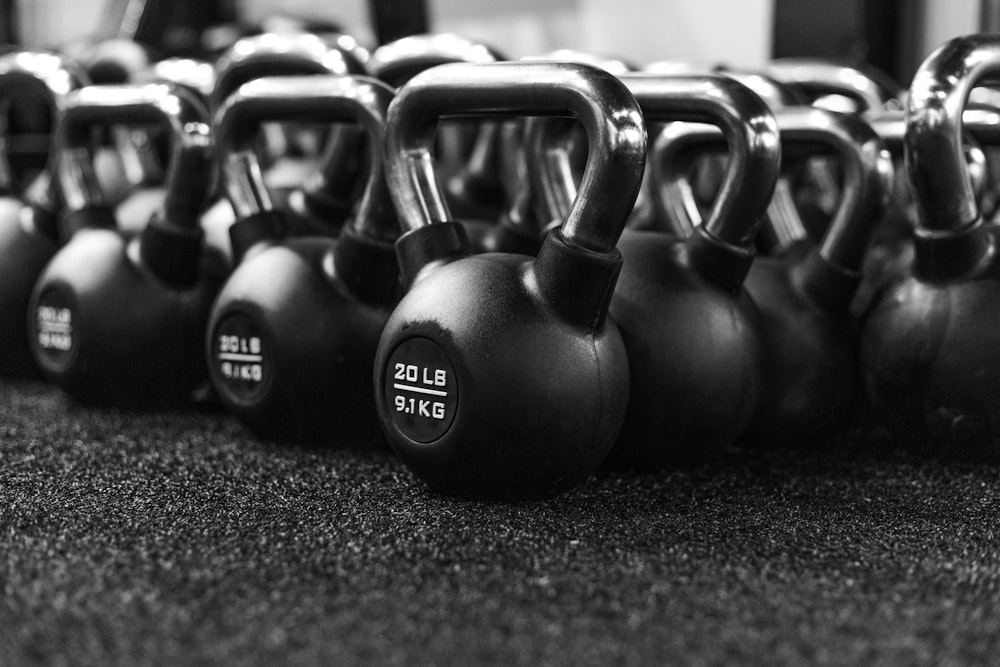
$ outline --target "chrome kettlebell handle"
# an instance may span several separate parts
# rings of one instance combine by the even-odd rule
[[[918,227],[930,231],[957,231],[975,225],[981,217],[964,157],[962,135],[964,111],[971,91],[977,83],[1000,72],[1000,41],[994,36],[976,35],[947,41],[929,56],[914,75],[906,110],[906,129],[904,141],[908,172],[918,210]]]
[[[901,92],[893,81],[879,82],[872,76],[856,68],[816,59],[804,58],[782,58],[772,61],[766,68],[766,72],[776,80],[784,84],[799,86],[814,100],[827,95],[840,95],[850,98],[857,107],[858,112],[876,111],[885,108],[899,98]]]
[[[458,62],[479,63],[494,62],[501,59],[496,52],[486,45],[449,33],[414,35],[395,40],[376,48],[367,63],[369,73],[392,86],[399,87],[420,72],[439,65]]]
[[[861,120],[821,109],[809,107],[789,107],[774,111],[784,155],[837,155],[844,164],[844,186],[838,207],[819,248],[819,254],[828,263],[845,272],[857,273],[869,239],[868,234],[859,234],[855,228],[859,220],[868,225],[879,218],[891,192],[894,174],[890,156],[875,132]],[[664,198],[676,202],[676,211],[689,218],[691,226],[697,226],[700,216],[684,171],[691,154],[710,149],[710,144],[721,150],[725,145],[718,130],[701,125],[679,123],[666,128],[656,140],[654,148],[654,169],[663,184]]]
[[[59,181],[67,209],[78,210],[88,207],[104,205],[104,198],[94,168],[91,151],[91,128],[97,126],[120,125],[156,125],[166,128],[173,143],[171,150],[172,159],[176,158],[184,151],[187,138],[207,133],[207,125],[203,133],[191,133],[189,125],[206,123],[207,111],[194,93],[182,87],[169,84],[147,84],[143,85],[108,85],[84,87],[68,95],[59,116],[56,136]]]
[[[229,95],[247,81],[265,76],[295,75],[311,73],[318,74],[355,74],[354,66],[342,52],[317,35],[305,33],[291,34],[265,34],[240,39],[217,61],[215,85],[210,98],[210,107],[214,114]]]
[[[52,114],[53,130],[57,115],[69,93],[90,82],[85,70],[73,61],[61,55],[44,51],[11,51],[0,56],[0,101],[23,95],[32,88],[40,90]],[[54,148],[50,146],[47,162],[41,179],[32,184],[30,199],[42,202],[48,207],[54,207],[53,179],[56,165]],[[0,185],[8,189],[14,189],[13,169],[5,146],[0,153]],[[6,144],[7,127],[4,122],[2,141]]]
[[[255,149],[258,128],[265,121],[286,121],[332,123],[353,123],[361,126],[367,137],[369,154],[374,157],[368,160],[366,184],[355,218],[355,229],[369,237],[390,241],[398,237],[398,225],[382,172],[382,146],[386,120],[381,111],[387,107],[394,94],[393,90],[383,82],[367,76],[308,76],[266,77],[244,84],[226,100],[215,116],[217,154],[223,169],[223,185],[238,217],[244,218],[270,211],[272,207]]]
[[[399,157],[388,161],[387,179],[405,232],[436,223],[448,222],[451,218],[433,169],[432,144],[437,121],[445,116],[490,117],[509,115],[575,116],[584,125],[589,141],[588,159],[576,203],[562,227],[563,235],[577,245],[601,254],[613,251],[634,199],[637,176],[644,167],[646,132],[634,98],[618,79],[596,67],[570,63],[536,63],[522,62],[442,65],[417,75],[402,88],[390,107],[386,154]],[[588,205],[592,197],[601,200],[601,208]],[[602,220],[595,219],[595,209],[599,210]]]

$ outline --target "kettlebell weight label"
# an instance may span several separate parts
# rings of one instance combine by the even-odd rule
[[[67,307],[60,308],[49,306],[39,306],[36,311],[36,319],[37,337],[39,346],[47,350],[55,350],[61,352],[68,352],[72,346],[72,311]]]
[[[215,329],[213,356],[213,363],[224,388],[232,397],[241,400],[256,400],[265,390],[270,378],[270,364],[264,339],[252,318],[242,313],[233,313],[223,319]]]
[[[447,398],[448,394],[444,389],[447,385],[447,371],[443,369],[431,369],[410,364],[396,363],[395,368],[394,379],[403,382],[394,382],[393,389],[400,392]],[[409,397],[397,393],[394,399],[397,412],[402,412],[408,414],[415,414],[421,417],[443,420],[446,412],[445,403],[428,399]],[[419,381],[421,386],[415,385]]]
[[[226,379],[254,382],[260,383],[263,379],[263,369],[262,365],[264,360],[260,338],[255,336],[245,337],[234,335],[219,335],[218,340],[218,352],[217,357],[220,363],[220,371]]]
[[[76,316],[73,299],[69,293],[56,285],[45,290],[39,297],[35,307],[32,340],[39,362],[55,369],[63,369],[70,363],[75,355],[78,344],[75,333]]]
[[[393,419],[399,429],[409,437],[418,442],[429,442],[442,436],[450,427],[455,415],[455,408],[457,404],[457,390],[454,371],[443,350],[433,341],[423,338],[415,338],[404,341],[393,351],[386,370],[385,389],[386,397],[393,410]]]

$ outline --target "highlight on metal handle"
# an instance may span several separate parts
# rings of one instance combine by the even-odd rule
[[[524,62],[443,65],[417,75],[401,89],[389,109],[389,127],[386,143],[387,180],[404,230],[412,230],[451,219],[434,171],[432,144],[437,121],[445,117],[490,117],[517,115],[576,117],[585,129],[589,144],[587,164],[574,206],[562,227],[563,235],[573,243],[596,252],[610,252],[615,247],[636,194],[645,161],[646,134],[643,119],[633,97],[619,79],[595,67],[572,63],[536,63]]]
[[[94,168],[91,150],[91,129],[96,126],[129,125],[156,125],[166,128],[172,141],[171,160],[177,158],[193,128],[196,134],[202,131],[188,126],[207,124],[208,112],[195,94],[183,87],[168,84],[86,86],[68,95],[58,118],[56,136],[59,181],[67,207],[76,209],[103,204],[104,198]]]
[[[137,75],[135,79],[135,83],[148,83],[167,82],[185,85],[191,88],[208,100],[216,86],[216,69],[210,62],[189,58],[172,57],[157,61],[147,70]]]
[[[271,210],[272,206],[255,151],[256,139],[261,124],[268,121],[292,121],[326,123],[350,123],[360,125],[366,135],[371,158],[367,163],[366,185],[355,218],[357,231],[371,237],[390,240],[398,236],[398,224],[387,192],[382,163],[382,148],[386,131],[386,113],[394,94],[389,86],[371,77],[359,76],[308,76],[265,77],[242,85],[223,105],[215,117],[217,155],[222,169],[224,188],[239,218]]]

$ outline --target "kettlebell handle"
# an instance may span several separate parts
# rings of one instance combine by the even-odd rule
[[[353,73],[353,67],[342,52],[316,35],[305,33],[293,35],[267,33],[260,35],[239,39],[216,63],[217,76],[210,98],[210,108],[214,114],[221,106],[226,98],[246,82],[266,76],[280,76],[310,74],[339,74],[344,75]]]
[[[730,159],[718,195],[702,230],[725,245],[746,246],[752,243],[757,231],[757,218],[745,212],[764,210],[770,200],[777,180],[781,149],[773,113],[765,102],[745,85],[728,76],[676,77],[671,78],[631,73],[622,77],[639,102],[645,116],[650,120],[666,120],[709,122],[722,130],[729,146]]]
[[[976,201],[980,200],[989,180],[987,159],[979,144],[992,145],[1000,144],[1000,112],[991,108],[978,107],[966,109],[963,114],[964,133],[969,136],[963,139],[963,153]],[[896,160],[902,160],[904,149],[903,143],[906,126],[904,110],[888,110],[864,115],[865,120],[879,136],[885,146]],[[903,170],[897,170],[897,182],[909,193],[909,186],[899,179],[906,176]]]
[[[96,126],[123,125],[157,125],[166,129],[172,141],[171,160],[176,159],[185,148],[185,143],[193,137],[207,133],[207,110],[194,93],[183,87],[171,84],[86,86],[68,95],[59,116],[56,137],[59,179],[67,209],[74,210],[104,206],[104,198],[92,162],[90,129]],[[189,149],[197,153],[199,148]],[[198,124],[206,127],[197,129]]]
[[[744,85],[728,77],[716,75],[685,75],[669,76],[639,73],[620,76],[639,104],[646,122],[682,121],[711,123],[722,130],[729,142],[731,156],[715,203],[702,232],[725,245],[748,247],[756,234],[757,219],[745,212],[763,210],[769,201],[777,179],[780,150],[773,114],[762,99]],[[532,163],[530,172],[547,208],[546,217],[560,220],[568,214],[565,208],[574,187],[565,152],[551,145],[557,141],[555,127],[550,124],[529,138],[532,154],[544,156],[544,165]]]
[[[420,72],[439,65],[458,62],[475,63],[488,63],[503,59],[500,55],[486,45],[449,33],[415,35],[401,38],[378,47],[372,54],[367,64],[368,73],[394,87],[399,87]]]
[[[262,123],[269,121],[332,123],[350,123],[360,125],[367,136],[369,156],[366,183],[355,219],[355,229],[366,236],[387,241],[394,240],[398,234],[398,225],[383,176],[382,151],[386,121],[384,113],[395,93],[388,85],[371,77],[359,76],[308,76],[265,77],[246,83],[230,96],[215,115],[216,146],[219,163],[223,166],[223,185],[238,217],[245,218],[273,210],[255,150],[257,134]]]
[[[597,67],[573,63],[538,63],[524,61],[498,63],[441,65],[417,75],[401,88],[390,107],[386,154],[402,157],[388,161],[387,179],[405,232],[451,219],[434,171],[431,145],[438,120],[444,117],[489,117],[519,115],[575,117],[581,122],[588,136],[588,160],[576,201],[562,228],[563,235],[576,245],[598,253],[610,253],[615,248],[635,196],[645,160],[646,131],[634,98],[618,79]]]
[[[843,165],[844,177],[840,201],[820,246],[819,255],[829,264],[842,272],[856,274],[859,270],[874,224],[880,217],[892,187],[893,172],[890,154],[884,148],[877,134],[863,121],[853,116],[811,107],[788,107],[774,111],[783,151],[786,155],[836,155]],[[686,163],[697,153],[714,148],[724,149],[722,137],[716,129],[699,124],[677,124],[667,127],[655,141],[653,167],[662,186],[664,199],[682,201],[674,210],[691,218],[690,224],[697,227],[697,208],[684,172]]]
[[[23,95],[26,89],[36,88],[40,90],[52,114],[53,124],[67,94],[90,82],[84,69],[64,56],[43,51],[13,51],[0,56],[0,105],[4,100]],[[55,196],[52,190],[52,176],[55,171],[55,151],[50,149],[45,169],[32,189],[32,198],[47,206],[54,206]],[[7,149],[7,128],[5,120],[0,130],[0,184],[0,188],[12,192],[14,188],[14,177]]]
[[[906,118],[903,110],[888,110],[864,114],[863,118],[877,133],[885,146],[894,156],[902,156],[904,148],[904,140],[906,128]],[[1000,109],[977,106],[973,108],[966,108],[962,114],[962,128],[977,142],[987,145],[1000,145]]]
[[[962,135],[963,118],[971,90],[984,79],[1000,74],[1000,37],[993,35],[974,35],[948,41],[939,47],[921,64],[912,81],[907,105],[904,144],[907,169],[918,211],[918,228],[932,232],[958,232],[974,227],[981,218],[964,157]]]

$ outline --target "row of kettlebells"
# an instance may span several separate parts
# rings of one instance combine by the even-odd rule
[[[926,60],[911,85],[906,112],[876,111],[889,97],[855,85],[832,83],[820,72],[632,74],[578,61],[497,62],[491,50],[451,37],[412,37],[382,48],[351,72],[342,46],[307,36],[265,36],[237,44],[220,62],[207,103],[181,83],[78,87],[83,79],[59,56],[21,52],[0,57],[0,96],[30,80],[42,83],[58,112],[52,161],[21,198],[4,197],[0,251],[5,306],[4,363],[12,368],[27,347],[43,374],[80,400],[129,406],[179,401],[208,374],[221,401],[261,436],[337,442],[380,427],[400,458],[435,489],[456,495],[515,498],[551,495],[572,487],[605,461],[646,468],[720,452],[740,438],[762,444],[818,442],[844,422],[859,375],[873,402],[909,438],[932,438],[940,446],[990,454],[1000,430],[991,390],[1000,354],[991,350],[988,299],[994,287],[992,226],[984,224],[970,172],[979,173],[980,196],[989,191],[976,142],[996,139],[996,112],[964,109],[974,84],[1000,67],[999,39],[978,35],[948,42]],[[129,234],[94,165],[94,127],[114,124],[168,136],[167,180],[146,221]],[[275,199],[258,143],[273,121],[322,125],[325,147],[299,185]],[[783,104],[782,73],[806,88],[854,95],[867,115]],[[892,260],[864,267],[869,240],[886,210],[917,229],[909,246],[889,232],[879,250]],[[458,118],[451,130],[475,129],[442,188],[438,122]],[[477,210],[471,193],[491,193],[492,225],[458,223],[450,209]],[[904,156],[911,186],[889,203],[894,172],[891,151]],[[821,223],[801,220],[812,191]],[[216,172],[228,202],[211,204]],[[238,64],[266,63],[249,76]],[[506,164],[491,181],[486,165]]]

